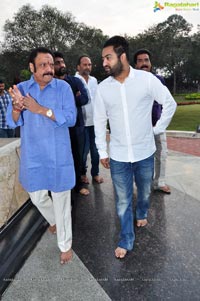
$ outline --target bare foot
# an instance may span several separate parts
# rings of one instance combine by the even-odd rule
[[[49,232],[51,232],[53,234],[57,233],[56,232],[56,224],[54,225],[51,226],[51,224],[48,228]]]
[[[90,194],[90,191],[88,189],[84,188],[82,188],[82,190],[81,188],[79,192],[81,195],[85,195],[86,196]]]
[[[167,194],[171,194],[171,191],[169,186],[167,185],[163,186],[161,186],[154,189],[156,191],[157,191]]]
[[[125,257],[127,253],[127,250],[123,248],[119,247],[117,247],[115,251],[115,255],[117,259],[118,258],[121,259]]]
[[[60,263],[63,264],[64,264],[70,261],[70,259],[71,261],[73,256],[72,249],[71,249],[66,252],[61,252],[60,259]]]
[[[86,183],[84,184],[89,184],[89,180],[86,175],[82,175],[81,178],[81,182]]]
[[[148,222],[147,223],[147,219],[143,219],[141,220],[137,220],[137,224],[136,222],[137,227],[142,227],[146,226]]]
[[[100,184],[104,182],[104,180],[102,176],[101,178],[98,174],[97,176],[94,176],[93,179],[96,183]]]

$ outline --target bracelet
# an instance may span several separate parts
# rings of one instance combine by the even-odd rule
[[[17,109],[16,109],[11,110],[15,113],[19,113],[20,112],[21,114],[21,110]]]

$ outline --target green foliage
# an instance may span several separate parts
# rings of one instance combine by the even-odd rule
[[[178,106],[176,111],[170,124],[168,128],[166,129],[170,130],[174,130],[191,131],[196,131],[197,125],[200,124],[200,105],[198,104],[194,105],[190,105]]]
[[[185,95],[187,94],[176,94],[178,95],[173,95],[173,96],[177,103],[185,101]]]
[[[200,100],[200,93],[190,93],[192,94],[187,94],[185,97],[186,100]]]
[[[2,46],[3,52],[0,56],[0,62],[2,57],[4,68],[4,78],[7,78],[7,83],[12,84],[16,81],[15,79],[21,78],[20,74],[20,70],[27,69],[28,63],[28,59],[31,49],[42,46],[46,47],[54,51],[60,51],[64,54],[68,70],[73,75],[76,69],[76,64],[79,56],[86,54],[91,57],[93,64],[93,73],[98,79],[102,78],[101,71],[102,62],[101,61],[101,53],[102,45],[107,38],[100,29],[96,29],[88,26],[82,23],[77,23],[71,13],[63,13],[47,5],[43,6],[41,10],[37,11],[28,4],[21,7],[21,8],[15,15],[13,21],[7,20],[4,27],[5,35],[5,40]]]
[[[1,55],[0,56],[0,65],[1,63],[0,73],[2,72],[4,78],[7,86],[13,85],[14,84],[20,81],[20,70],[25,69],[27,69],[28,65],[28,60],[29,52],[21,51],[16,52],[12,51],[6,51]]]
[[[54,51],[57,50],[63,52],[69,72],[74,74],[78,57],[84,54],[91,56],[93,64],[93,75],[102,80],[105,76],[103,71],[101,58],[102,46],[108,37],[102,34],[102,30],[87,26],[83,23],[78,23],[70,12],[63,13],[56,8],[45,5],[38,11],[33,8],[30,4],[26,4],[19,9],[14,16],[13,21],[7,20],[4,26],[5,39],[1,46],[3,51],[0,55],[0,77],[6,79],[8,83],[12,83],[14,79],[19,77],[20,70],[28,69],[27,63],[30,50],[37,47],[44,46]],[[192,27],[182,16],[174,14],[168,17],[166,21],[154,25],[139,35],[132,37],[125,35],[130,45],[130,64],[134,67],[133,54],[138,48],[146,48],[150,50],[152,54],[151,61],[155,71],[161,72],[166,78],[168,87],[175,95],[177,88],[186,91],[200,91],[200,81],[199,77],[200,63],[200,31],[192,35],[190,32]]]
[[[20,71],[20,80],[23,81],[30,79],[31,73],[29,70],[25,69],[24,69]]]
[[[184,68],[187,75],[187,79],[191,82],[196,83],[198,86],[198,90],[200,90],[200,55],[199,57],[200,49],[200,31],[196,33],[191,37],[189,47],[189,54],[186,62]]]
[[[42,46],[44,46],[54,50],[60,49],[61,50],[65,49],[69,47],[73,44],[77,37],[77,31],[78,23],[74,19],[71,13],[63,13],[54,8],[47,5],[43,6],[41,10],[37,11],[32,8],[30,4],[25,5],[15,14],[14,21],[7,20],[4,27],[5,35],[5,42],[3,46],[5,49],[17,51],[22,50],[30,51],[30,49]]]
[[[197,62],[197,67],[200,63],[200,58],[196,51],[200,51],[200,45],[196,45],[197,49],[194,46],[192,40],[197,38],[197,34],[193,36],[190,34],[192,27],[181,15],[171,15],[167,20],[151,27],[143,33],[134,38],[130,38],[130,45],[133,53],[140,48],[148,48],[152,54],[152,58],[151,61],[155,72],[160,71],[169,79],[170,84],[169,84],[171,91],[175,94],[177,90],[181,88],[186,90],[190,88],[197,88],[199,80],[196,75],[197,70],[199,75],[199,68],[194,67],[193,71],[189,66],[188,59],[194,66]],[[131,63],[134,67],[133,55],[131,58]],[[195,60],[191,57],[195,50]],[[187,67],[188,73],[186,70]]]

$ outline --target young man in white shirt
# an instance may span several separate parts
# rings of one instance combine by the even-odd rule
[[[129,46],[127,41],[122,37],[118,36],[114,36],[107,41],[104,45],[102,53],[103,66],[106,72],[110,76],[99,84],[94,103],[94,123],[95,127],[96,143],[100,156],[100,160],[104,167],[111,169],[111,174],[116,196],[116,206],[121,226],[120,239],[114,255],[118,258],[124,258],[127,252],[132,250],[135,238],[134,229],[134,220],[132,207],[133,191],[133,182],[136,181],[137,190],[136,223],[138,227],[144,227],[147,223],[147,216],[149,205],[149,199],[154,169],[154,153],[156,149],[154,138],[154,134],[158,134],[164,132],[170,121],[176,109],[176,103],[167,88],[151,73],[133,69],[129,64]],[[161,104],[163,108],[161,117],[153,129],[152,124],[152,108],[154,100]],[[109,148],[110,160],[107,153],[106,130],[106,125],[108,119],[111,130]]]

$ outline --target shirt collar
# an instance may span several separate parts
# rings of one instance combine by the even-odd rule
[[[135,76],[135,69],[134,68],[130,66],[130,70],[128,78],[134,78]]]
[[[38,84],[35,80],[33,75],[32,75],[28,83],[28,88],[29,88],[34,85],[38,85]],[[49,86],[54,87],[56,87],[56,80],[54,77],[45,87]]]
[[[75,74],[75,76],[77,76],[83,78],[85,80],[83,76],[79,74],[78,70]],[[91,79],[91,75],[89,75],[88,77],[89,81]]]
[[[130,66],[130,71],[128,76],[125,80],[125,81],[130,78],[134,78],[135,76],[135,72],[134,68]],[[116,81],[114,77],[113,76],[109,76],[111,77],[108,77],[108,79],[111,83],[112,82]]]

